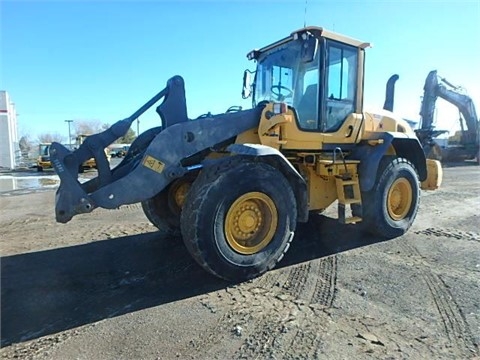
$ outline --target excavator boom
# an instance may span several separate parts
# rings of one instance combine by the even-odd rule
[[[445,79],[438,76],[436,70],[432,70],[427,76],[424,87],[424,93],[420,113],[422,119],[421,128],[417,130],[417,134],[424,146],[430,146],[434,138],[448,131],[445,130],[434,130],[434,117],[436,102],[439,97],[457,107],[465,122],[466,128],[464,128],[463,123],[460,124],[462,129],[461,144],[475,155],[478,153],[480,139],[479,130],[479,121],[473,101],[469,96],[461,92],[461,87],[456,86]]]

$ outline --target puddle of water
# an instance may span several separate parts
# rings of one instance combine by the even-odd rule
[[[56,189],[60,184],[60,180],[58,176],[54,174],[50,175],[39,175],[35,173],[31,175],[27,173],[21,174],[10,174],[0,175],[0,194],[7,194],[11,191],[22,190],[27,190],[27,193],[35,190],[50,189]],[[90,173],[81,174],[78,180],[81,184],[89,180],[93,177],[97,175],[95,171]]]
[[[41,189],[54,188],[58,186],[60,182],[59,178],[55,175],[47,176],[24,176],[6,175],[4,176],[0,176],[0,193],[16,190],[34,190]]]

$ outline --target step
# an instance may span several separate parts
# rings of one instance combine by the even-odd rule
[[[354,180],[343,180],[339,179],[338,182],[339,180],[342,186],[354,185],[358,184],[358,181]]]
[[[344,224],[348,224],[360,222],[362,221],[362,218],[357,216],[353,216],[353,217],[346,218]]]
[[[361,204],[361,199],[351,198],[349,198],[342,201],[339,199],[339,202],[345,205],[356,204]]]

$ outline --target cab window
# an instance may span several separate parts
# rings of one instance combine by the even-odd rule
[[[309,69],[304,72],[301,90],[300,92],[300,96],[296,96],[296,102],[295,107],[297,112],[299,127],[305,130],[313,130],[318,129],[318,99],[319,97],[318,92],[319,72],[317,67]]]
[[[333,132],[338,130],[348,115],[354,111],[357,85],[357,75],[358,53],[357,48],[331,41],[327,43],[327,68],[326,101],[324,121],[324,132]]]

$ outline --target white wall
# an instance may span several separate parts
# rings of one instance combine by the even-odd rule
[[[15,105],[10,101],[8,93],[5,91],[0,91],[0,168],[6,168],[11,169],[15,168],[16,163],[15,158],[19,155],[17,123]]]

